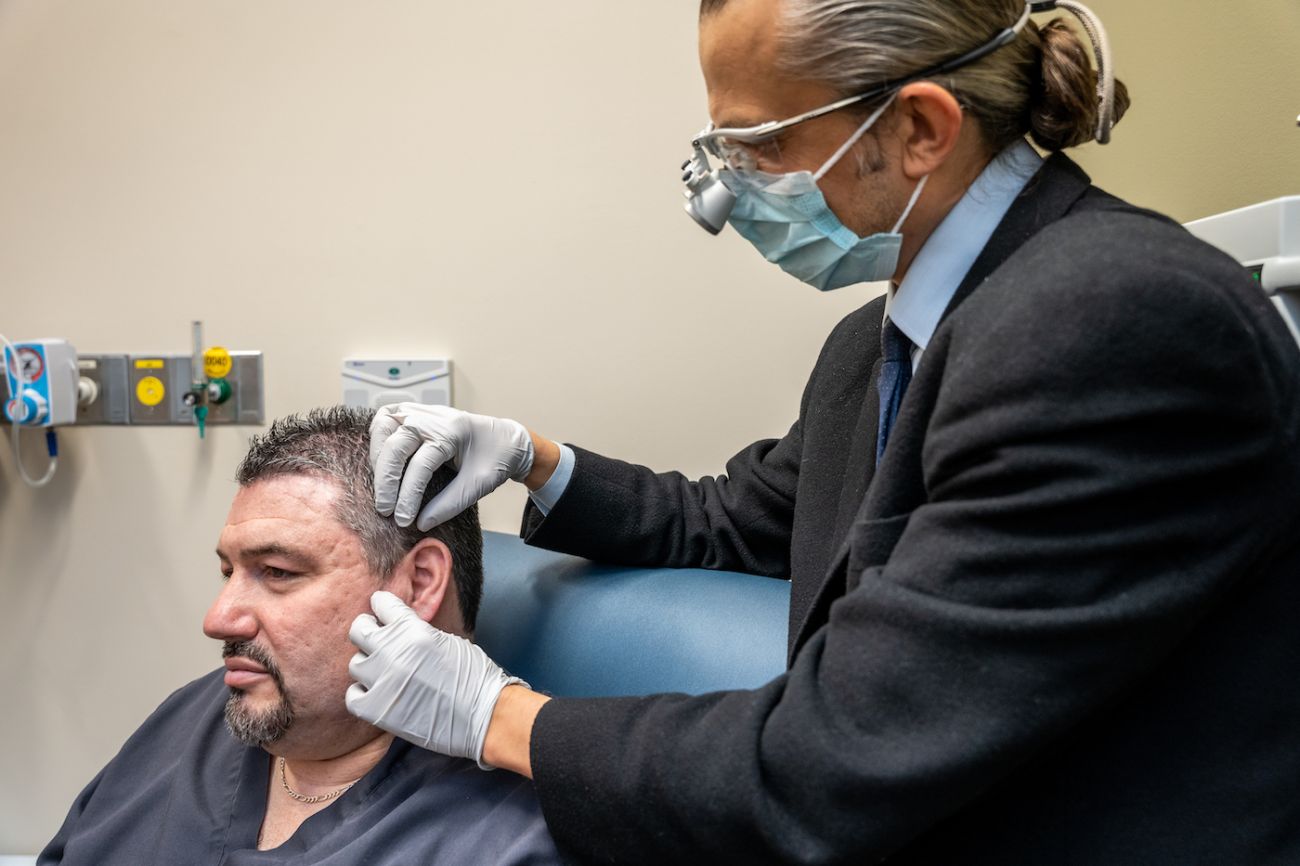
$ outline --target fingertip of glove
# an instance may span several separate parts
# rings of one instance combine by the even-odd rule
[[[372,593],[371,598],[372,607],[377,603],[389,600],[400,601],[396,595],[387,590],[377,590]]]
[[[364,650],[367,648],[362,644],[368,644],[373,633],[379,629],[378,620],[370,613],[362,613],[355,617],[349,629],[349,640],[359,648]]]
[[[354,715],[367,721],[373,722],[373,720],[366,718],[361,711],[362,701],[367,693],[367,689],[359,683],[352,683],[345,692],[345,706],[348,711]]]
[[[445,490],[428,503],[420,513],[416,521],[418,528],[421,532],[427,532],[456,516],[459,512],[448,513],[448,503],[444,496]]]
[[[413,613],[403,601],[393,593],[383,590],[378,590],[371,595],[371,606],[377,618],[377,622],[381,625],[389,624],[406,615]]]

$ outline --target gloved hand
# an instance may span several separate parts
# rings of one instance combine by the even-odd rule
[[[421,620],[408,606],[391,593],[380,591],[372,595],[371,603],[376,616],[361,614],[353,622],[348,637],[361,650],[350,660],[349,675],[357,681],[346,690],[345,705],[353,715],[431,751],[475,760],[484,769],[493,769],[482,761],[483,747],[490,719],[501,691],[510,684],[528,685],[521,679],[509,676],[472,642],[439,630]]]
[[[394,515],[398,525],[408,526],[414,519],[422,532],[449,520],[510,479],[522,481],[533,467],[534,451],[531,437],[525,427],[514,421],[471,414],[450,407],[403,403],[384,407],[377,412],[371,426],[370,460],[375,473],[376,508],[383,516]],[[457,476],[420,511],[423,494],[434,472],[449,460],[458,468]]]

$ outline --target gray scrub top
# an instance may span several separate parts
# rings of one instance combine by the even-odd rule
[[[86,864],[90,866],[246,866],[328,864],[335,866],[442,863],[451,864],[548,864],[560,862],[529,781],[504,771],[484,772],[471,762],[437,755],[397,739],[378,765],[327,808],[307,819],[284,845],[268,851],[256,851],[256,839],[264,816],[271,757],[264,750],[237,742],[226,729],[222,711],[228,695],[221,668],[173,693],[148,719],[78,797],[58,833],[38,858],[38,866]]]

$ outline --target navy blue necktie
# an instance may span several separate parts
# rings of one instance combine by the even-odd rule
[[[881,336],[883,361],[878,386],[880,406],[876,461],[879,466],[891,431],[897,418],[899,408],[912,376],[911,348],[913,344],[890,319],[885,318]]]

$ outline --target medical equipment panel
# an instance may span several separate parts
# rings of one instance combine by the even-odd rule
[[[343,360],[342,375],[343,402],[349,407],[375,409],[385,405],[406,402],[451,406],[452,402],[452,360],[433,358],[415,359],[368,359],[352,358]]]
[[[123,354],[78,354],[77,361],[80,378],[79,386],[81,399],[79,403],[76,421],[76,425],[124,425],[130,423],[128,392],[128,357]]]
[[[134,425],[171,425],[196,426],[241,424],[260,425],[264,423],[263,354],[259,351],[219,351],[217,364],[208,363],[210,351],[204,353],[203,369],[196,376],[192,355],[168,354],[133,355],[129,357],[127,390],[130,406],[130,423]],[[225,375],[210,376],[214,371]]]
[[[189,384],[189,369],[182,371],[179,363],[181,356],[145,355],[128,358],[128,392],[130,396],[130,423],[137,425],[164,424],[177,423],[175,419],[178,413],[173,405],[176,401],[173,395],[184,393]]]
[[[4,351],[7,393],[4,409],[6,421],[28,427],[53,427],[74,423],[77,413],[79,375],[75,348],[63,339],[41,339],[18,343]]]
[[[1239,261],[1273,300],[1296,339],[1300,342],[1300,195],[1273,200],[1189,223],[1185,226],[1192,234],[1219,248]]]
[[[264,425],[263,353],[256,351],[229,351],[221,347],[204,348],[202,322],[192,322],[193,351],[189,354],[80,354],[68,341],[54,338],[14,342],[0,333],[3,390],[0,394],[0,412],[10,428],[9,435],[20,477],[33,488],[45,487],[53,480],[58,466],[59,444],[56,426],[132,425],[177,425],[195,428],[202,440],[209,425]],[[30,476],[24,463],[22,428],[44,428],[48,462],[43,476]]]

